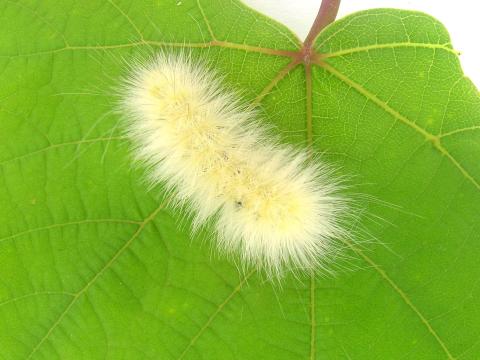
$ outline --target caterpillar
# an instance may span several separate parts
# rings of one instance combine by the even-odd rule
[[[145,165],[147,178],[150,184],[164,184],[176,208],[183,208],[192,219],[192,230],[196,231],[210,224],[219,251],[238,254],[243,264],[252,264],[270,274],[281,274],[287,269],[312,269],[322,264],[333,247],[334,240],[346,235],[341,219],[348,206],[344,198],[339,195],[339,182],[333,178],[333,172],[329,167],[310,157],[308,151],[281,143],[262,122],[258,112],[243,102],[236,91],[227,87],[220,76],[206,64],[187,55],[161,52],[148,62],[137,62],[124,80],[121,101],[121,110],[124,115],[126,134],[133,144],[135,159]]]

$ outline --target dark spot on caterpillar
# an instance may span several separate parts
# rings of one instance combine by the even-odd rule
[[[243,207],[243,202],[241,201],[236,201],[235,204],[237,208],[238,209]]]

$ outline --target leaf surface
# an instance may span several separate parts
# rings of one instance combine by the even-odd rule
[[[476,359],[480,357],[479,269],[480,247],[480,101],[476,87],[464,76],[446,30],[438,21],[422,13],[387,9],[367,10],[337,21],[325,29],[315,41],[316,59],[310,71],[287,55],[300,49],[300,42],[288,29],[235,1],[118,1],[4,1],[0,1],[2,24],[0,50],[0,359]],[[359,246],[345,242],[350,269],[331,277],[288,278],[280,286],[266,282],[256,272],[240,273],[231,260],[212,254],[211,243],[189,238],[187,226],[180,226],[180,217],[161,203],[161,190],[147,191],[142,181],[143,170],[132,167],[128,142],[122,137],[114,111],[114,91],[129,59],[146,56],[162,49],[184,49],[209,60],[224,76],[227,85],[244,92],[246,100],[260,104],[266,122],[274,125],[284,141],[313,147],[355,183],[352,192],[364,194],[360,203],[368,215],[361,218],[359,237],[373,242]]]

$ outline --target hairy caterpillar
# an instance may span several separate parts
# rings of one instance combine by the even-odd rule
[[[296,150],[292,146],[280,144],[260,123],[257,113],[242,103],[234,91],[226,89],[219,76],[205,65],[194,61],[189,56],[161,53],[148,63],[135,65],[125,81],[121,105],[126,121],[127,136],[134,142],[136,159],[146,164],[148,179],[152,184],[163,183],[172,194],[174,205],[185,208],[193,219],[193,231],[210,222],[213,226],[218,246],[222,251],[238,253],[243,262],[265,269],[269,274],[280,274],[285,269],[311,269],[322,263],[325,256],[332,248],[332,240],[345,235],[340,219],[347,208],[346,202],[338,193],[338,183],[331,180],[332,171],[324,165],[309,160],[308,152]]]

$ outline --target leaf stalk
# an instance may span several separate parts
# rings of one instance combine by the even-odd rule
[[[338,13],[339,8],[341,0],[322,0],[319,10],[307,36],[304,41],[302,48],[300,52],[301,61],[307,64],[311,62],[312,55],[314,55],[313,46],[315,40],[321,31],[327,26],[335,20]]]

